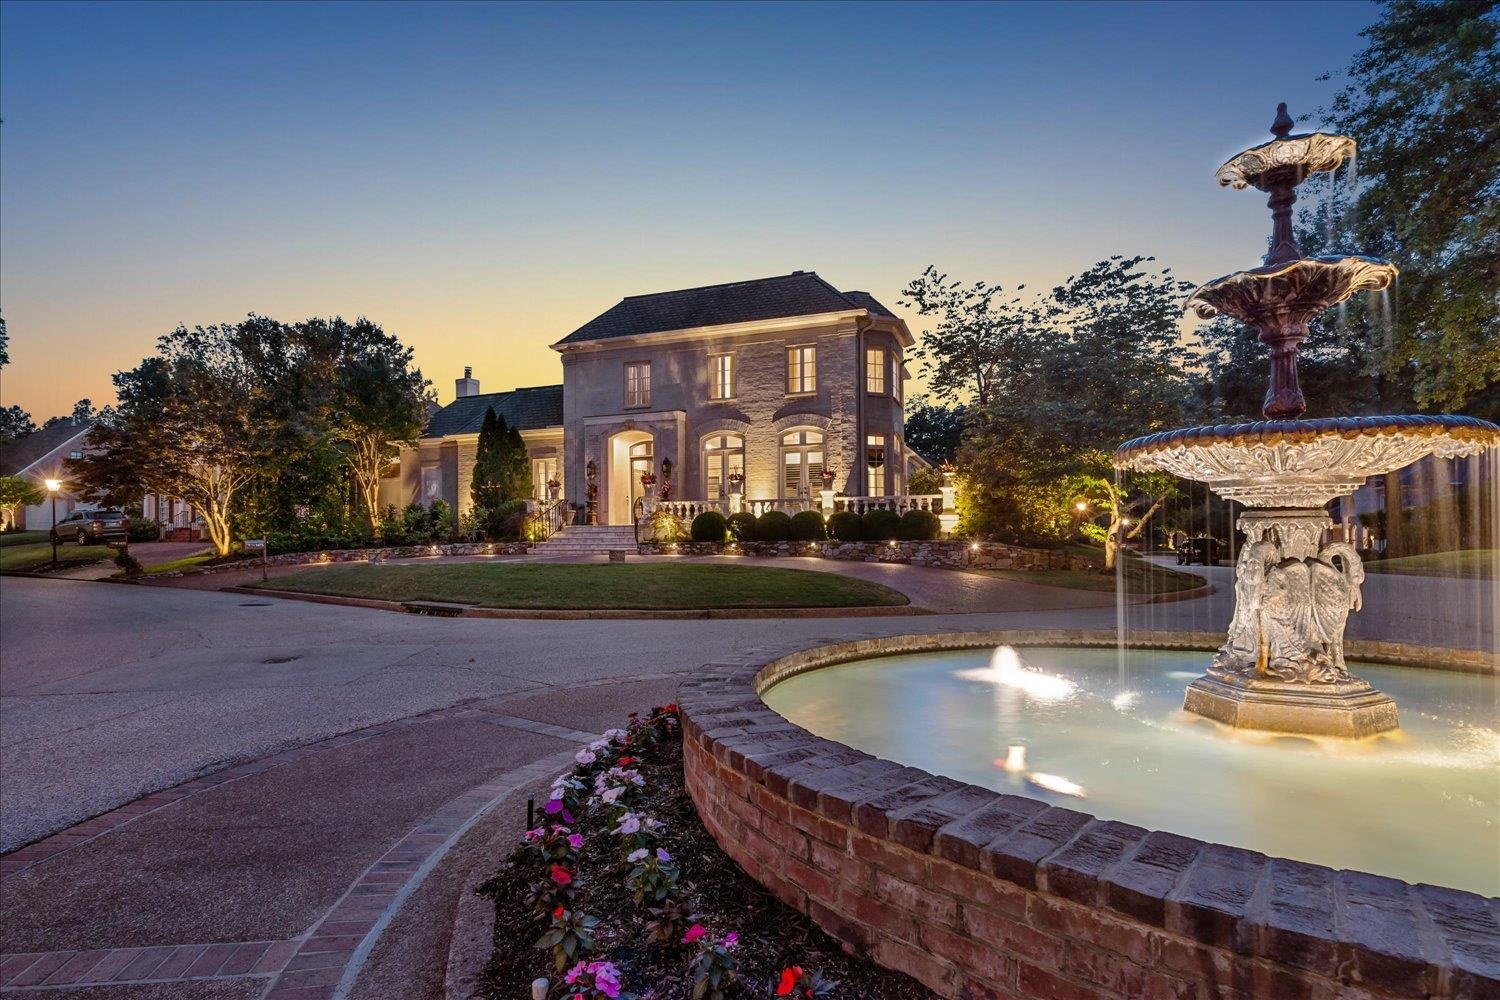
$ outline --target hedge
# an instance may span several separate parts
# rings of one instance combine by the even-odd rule
[[[695,517],[691,525],[691,537],[694,542],[712,542],[723,543],[729,536],[729,527],[728,523],[722,514],[716,511],[704,511]]]
[[[899,537],[904,540],[915,541],[935,540],[941,532],[941,524],[937,515],[927,510],[914,509],[906,512],[901,518],[899,528]]]
[[[790,529],[790,535],[793,540],[804,541],[820,541],[825,539],[827,535],[823,517],[820,512],[812,510],[805,510],[796,514],[791,518]]]
[[[762,514],[756,521],[756,539],[762,541],[784,541],[789,539],[791,528],[791,518],[783,512],[776,510],[769,510]]]
[[[834,539],[846,542],[853,542],[861,540],[861,519],[859,514],[847,510],[837,512],[831,515],[827,522],[827,533]]]
[[[741,542],[748,542],[756,539],[756,519],[754,515],[744,511],[731,514],[727,520],[728,528],[734,540]]]
[[[901,518],[895,511],[877,508],[866,512],[863,516],[861,530],[861,537],[867,541],[883,541],[896,539],[900,530]]]

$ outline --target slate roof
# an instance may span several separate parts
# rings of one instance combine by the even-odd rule
[[[94,421],[79,424],[68,421],[32,433],[0,448],[0,475],[13,475],[21,472],[78,436],[92,428]]]
[[[521,388],[506,392],[488,393],[458,398],[432,415],[423,437],[439,437],[447,435],[479,432],[487,410],[493,407],[498,416],[504,417],[508,425],[524,430],[562,426],[563,421],[563,385],[555,385]]]
[[[890,318],[895,315],[866,292],[841,292],[814,272],[796,271],[786,275],[628,297],[562,339],[556,346],[676,330],[862,309]]]

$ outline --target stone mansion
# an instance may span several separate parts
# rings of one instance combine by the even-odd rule
[[[581,514],[588,500],[588,468],[593,465],[598,524],[630,525],[645,472],[656,476],[658,491],[669,466],[672,500],[688,502],[688,513],[703,506],[794,509],[817,504],[820,492],[828,489],[852,497],[892,497],[904,493],[910,473],[928,464],[904,445],[902,415],[905,353],[914,343],[906,324],[867,292],[839,290],[813,272],[798,271],[782,276],[628,297],[552,345],[562,359],[563,384],[483,394],[468,368],[456,384],[456,399],[433,415],[420,442],[404,451],[383,492],[382,501],[399,505],[443,499],[461,514],[470,508],[470,478],[483,416],[491,407],[523,436],[532,463],[534,494],[540,499],[555,491]]]

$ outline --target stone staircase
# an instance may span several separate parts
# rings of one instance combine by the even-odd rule
[[[548,539],[530,549],[530,554],[545,557],[594,555],[607,553],[612,550],[621,550],[634,553],[637,545],[633,526],[628,525],[620,526],[588,526],[572,525],[565,527]]]

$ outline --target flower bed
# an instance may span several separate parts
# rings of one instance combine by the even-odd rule
[[[539,820],[497,875],[479,888],[496,903],[495,946],[479,995],[500,1000],[528,997],[533,979],[550,978],[549,998],[664,1000],[793,997],[837,997],[902,1000],[933,995],[910,978],[849,955],[809,920],[776,900],[721,851],[699,819],[683,786],[682,744],[675,706],[667,706],[579,752],[577,767],[557,779]]]
[[[310,565],[351,562],[362,562],[447,556],[452,557],[484,555],[523,555],[529,550],[525,542],[476,542],[472,543],[440,543],[374,548],[324,550],[273,555],[264,560],[267,566]],[[259,568],[263,561],[260,555],[242,555],[191,570],[158,574],[163,579],[192,573],[196,575]]]

